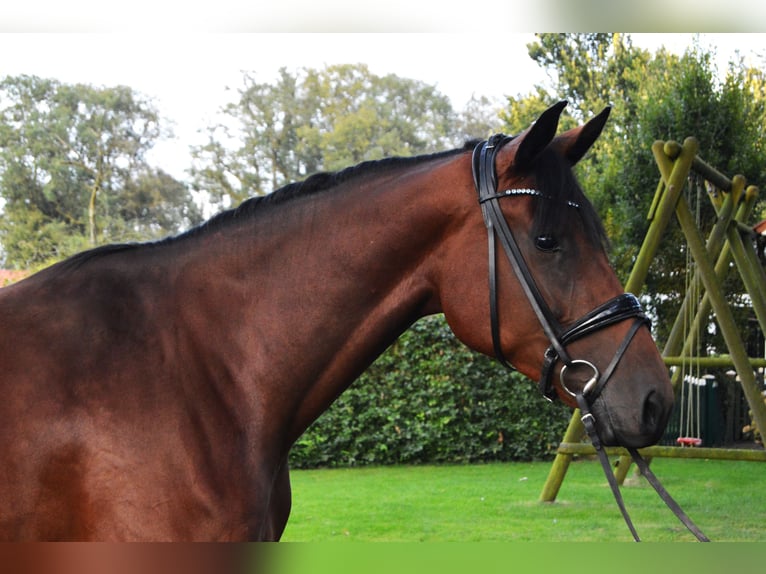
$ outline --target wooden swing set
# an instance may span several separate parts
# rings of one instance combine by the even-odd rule
[[[699,427],[699,387],[703,384],[699,375],[701,368],[734,368],[752,415],[754,426],[766,436],[766,403],[754,370],[766,368],[766,358],[749,357],[731,308],[723,293],[722,282],[732,267],[738,271],[762,333],[766,333],[766,273],[755,248],[756,230],[746,224],[758,199],[758,190],[754,185],[747,186],[744,176],[737,175],[730,179],[707,164],[697,154],[699,143],[690,136],[682,145],[676,142],[655,142],[652,149],[661,176],[649,213],[650,225],[624,290],[638,295],[644,284],[652,261],[674,214],[687,241],[687,268],[692,270],[687,281],[685,297],[662,352],[666,364],[672,371],[671,380],[682,401],[682,421],[676,446],[654,446],[639,450],[644,457],[701,458],[766,462],[766,450],[713,448],[701,446]],[[540,501],[555,502],[570,463],[575,455],[590,455],[596,452],[591,444],[583,441],[585,433],[578,411],[574,411],[540,496]],[[706,240],[683,192],[688,183],[706,191],[716,211],[717,218]],[[725,343],[728,355],[699,356],[699,330],[709,324],[711,310]],[[615,471],[621,485],[630,467],[630,457],[625,449],[609,448],[608,454],[621,457]]]

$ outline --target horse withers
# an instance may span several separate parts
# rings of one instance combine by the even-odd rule
[[[550,108],[524,133],[433,155],[366,162],[336,173],[318,174],[216,216],[189,232],[157,242],[99,247],[52,266],[0,292],[0,540],[278,540],[285,526],[291,502],[287,457],[293,442],[399,335],[421,316],[443,312],[456,335],[469,347],[508,362],[574,407],[576,396],[587,396],[604,444],[641,447],[660,438],[673,404],[666,368],[634,299],[624,293],[606,258],[602,224],[570,171],[600,135],[608,110],[582,126],[556,136],[563,103]]]

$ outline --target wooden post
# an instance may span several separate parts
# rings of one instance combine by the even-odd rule
[[[660,141],[653,143],[652,150],[660,169],[665,186],[656,209],[654,210],[652,220],[639,253],[628,280],[625,285],[625,291],[638,295],[643,288],[649,267],[659,248],[661,239],[672,218],[677,200],[680,196],[693,161],[698,149],[698,144],[695,138],[687,138],[682,146],[676,149],[677,144],[668,149],[676,159],[675,163],[670,162],[669,155],[664,150],[669,146]]]
[[[690,287],[687,292],[671,329],[663,351],[663,356],[686,355],[682,351],[685,343],[682,338],[684,333],[684,325],[688,325],[689,321],[685,319],[689,316],[690,308],[698,307],[689,335],[693,335],[692,340],[686,342],[687,348],[694,348],[696,334],[701,326],[701,322],[707,320],[710,309],[706,299],[702,304],[698,299],[700,294]],[[722,273],[719,278],[728,270],[729,259],[728,255],[729,249],[725,243],[726,239],[726,232],[732,217],[735,205],[735,193],[728,193],[718,213],[718,219],[706,243],[706,248],[711,257],[716,253],[720,253],[716,271],[720,269]],[[696,269],[691,284],[698,284],[699,273]],[[737,180],[737,185],[744,187],[744,181]]]
[[[569,466],[572,460],[572,453],[563,453],[560,449],[555,458],[539,499],[542,502],[554,502],[557,496],[564,479]],[[580,418],[580,410],[576,408],[563,438],[563,443],[579,443],[585,434],[585,430]]]
[[[748,228],[744,233],[737,226],[730,226],[727,232],[728,238],[732,251],[732,255],[737,266],[740,270],[743,282],[751,299],[754,310],[762,332],[766,334],[766,272],[757,257],[752,241],[752,229]],[[747,190],[744,204],[751,209],[757,200],[758,189],[751,185]],[[743,241],[743,235],[749,232],[748,241]]]
[[[644,458],[702,458],[714,460],[733,460],[757,462],[766,462],[766,449],[732,449],[701,447],[683,447],[661,446],[655,445],[638,450]],[[595,449],[591,444],[583,443],[568,443],[562,442],[560,448],[564,453],[589,456],[595,454]],[[619,447],[607,447],[606,451],[609,456],[629,456],[626,449]]]

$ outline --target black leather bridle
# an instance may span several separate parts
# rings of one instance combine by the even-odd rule
[[[529,195],[547,199],[540,191],[533,189],[511,189],[498,192],[495,157],[499,149],[514,138],[503,134],[497,134],[478,144],[473,150],[473,176],[488,235],[489,270],[490,324],[494,353],[499,362],[509,369],[515,369],[506,358],[501,346],[497,294],[497,243],[499,242],[550,344],[544,355],[539,386],[544,396],[551,401],[557,396],[552,376],[556,363],[563,362],[558,378],[562,389],[573,397],[580,408],[582,421],[598,454],[620,510],[635,540],[640,540],[627,513],[615,478],[598,434],[591,407],[603,390],[635,335],[642,326],[649,326],[650,322],[636,297],[628,293],[618,295],[590,312],[565,329],[557,321],[537,285],[500,207],[500,199]],[[567,345],[590,334],[627,319],[634,319],[632,324],[615,354],[603,373],[590,361],[583,359],[573,359],[566,349]],[[665,490],[635,449],[628,449],[638,466],[664,501],[700,541],[708,540],[690,520]],[[572,389],[567,376],[568,372],[585,369],[591,374],[581,389]],[[576,203],[568,202],[569,206],[575,209],[579,207]]]
[[[552,374],[557,361],[564,363],[559,377],[562,388],[572,396],[582,395],[592,404],[602,391],[638,329],[649,322],[636,297],[628,293],[621,294],[598,307],[565,329],[557,321],[541,293],[500,208],[500,199],[523,195],[543,196],[540,191],[528,189],[497,191],[495,156],[498,150],[513,138],[499,134],[476,146],[473,157],[473,174],[488,234],[490,310],[491,331],[495,356],[506,367],[513,369],[503,353],[501,345],[497,299],[497,268],[496,243],[500,243],[526,296],[550,343],[550,347],[545,352],[539,385],[541,391],[546,398],[553,400],[556,396]],[[592,362],[582,359],[573,359],[566,349],[567,345],[596,331],[630,318],[636,319],[603,375]],[[574,390],[566,383],[569,370],[587,368],[592,374],[582,389]],[[570,202],[570,206],[575,209],[580,206]]]

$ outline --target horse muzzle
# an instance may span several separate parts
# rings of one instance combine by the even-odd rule
[[[595,424],[602,442],[603,446],[620,446],[628,448],[641,448],[655,444],[662,438],[673,408],[673,395],[658,389],[650,389],[642,398],[630,404],[625,404],[611,400],[610,393],[606,392],[594,401],[590,409],[595,419]]]

